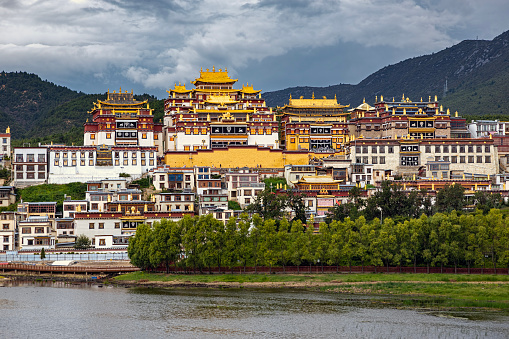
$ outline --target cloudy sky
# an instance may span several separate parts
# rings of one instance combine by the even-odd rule
[[[247,82],[264,92],[296,86],[326,86],[341,83],[355,84],[376,70],[407,58],[435,52],[466,39],[491,39],[508,29],[509,1],[503,0],[137,0],[0,0],[0,70],[36,73],[49,81],[88,93],[102,93],[108,89],[134,89],[135,93],[149,93],[161,98],[166,96],[165,90],[178,81],[192,87],[189,81],[199,76],[199,68],[227,68],[232,77],[238,78],[240,85]]]

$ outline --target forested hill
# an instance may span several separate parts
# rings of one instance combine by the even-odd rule
[[[33,144],[51,142],[81,145],[83,141],[83,124],[88,117],[86,112],[93,108],[93,102],[106,99],[106,93],[98,94],[89,94],[73,91],[65,87],[59,86],[47,81],[42,80],[38,75],[22,72],[1,72],[0,77],[0,131],[3,132],[7,126],[11,126],[11,131],[15,144],[26,142]],[[145,94],[134,97],[140,100],[149,100],[154,111],[156,122],[163,117],[162,100],[158,100],[153,96]]]
[[[439,52],[405,60],[396,64],[385,67],[374,73],[356,85],[341,84],[325,87],[295,87],[263,94],[269,106],[282,106],[287,103],[290,95],[295,98],[302,96],[309,98],[314,93],[316,97],[326,96],[331,99],[336,95],[339,102],[343,104],[349,104],[354,107],[362,103],[363,97],[371,105],[375,100],[375,96],[383,95],[386,100],[401,99],[403,94],[415,101],[437,95],[442,104],[454,111],[459,111],[461,115],[495,115],[506,114],[506,109],[509,105],[509,30],[490,41],[482,40],[467,40]],[[447,92],[444,92],[447,79]]]
[[[13,137],[17,138],[25,136],[35,126],[36,122],[40,121],[54,108],[85,95],[61,86],[56,85],[50,82],[41,80],[37,75],[23,72],[16,72],[10,73],[2,72],[0,75],[0,131],[4,131],[7,126],[10,126]]]

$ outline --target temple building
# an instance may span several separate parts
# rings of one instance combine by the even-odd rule
[[[401,101],[395,101],[393,97],[391,101],[385,101],[383,96],[376,97],[374,107],[364,102],[359,106],[350,110],[351,117],[349,126],[351,135],[353,140],[360,137],[371,139],[396,139],[404,137],[409,137],[421,139],[450,138],[469,138],[470,135],[466,125],[466,119],[459,117],[456,111],[453,117],[448,109],[444,110],[435,97],[433,101],[430,96],[427,101],[420,100],[416,102],[412,101],[403,95]]]
[[[119,92],[113,91],[113,93],[107,92],[107,98],[105,101],[99,100],[94,105],[93,109],[88,112],[92,117],[92,122],[87,121],[85,125],[84,146],[115,146],[119,147],[126,146],[156,147],[158,155],[162,156],[163,152],[163,123],[154,123],[152,112],[147,101],[138,101],[134,99],[133,92],[123,92],[120,88]]]
[[[281,123],[281,145],[290,151],[299,150],[308,150],[312,152],[339,152],[344,151],[344,146],[348,139],[348,135],[349,131],[347,121],[348,112],[344,112],[344,108],[350,107],[339,104],[336,98],[328,100],[325,96],[321,99],[314,98],[314,93],[311,99],[305,99],[301,97],[298,99],[294,99],[290,96],[289,103],[280,109],[282,114]]]
[[[265,101],[261,96],[261,90],[255,90],[252,85],[243,85],[241,89],[233,89],[233,85],[238,81],[229,77],[227,69],[200,70],[200,77],[191,82],[196,87],[188,90],[185,85],[175,84],[174,88],[167,91],[169,95],[164,104],[165,113],[164,126],[166,149],[170,151],[191,151],[195,150],[225,148],[232,146],[256,146],[274,149],[279,148],[278,127],[276,116],[266,105]]]

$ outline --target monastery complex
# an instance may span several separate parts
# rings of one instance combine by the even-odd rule
[[[70,196],[64,201],[62,215],[57,215],[55,202],[21,202],[16,212],[0,213],[5,226],[0,232],[0,250],[51,248],[73,244],[77,235],[84,234],[91,239],[95,248],[124,248],[140,223],[150,224],[163,218],[177,220],[186,215],[211,214],[223,222],[243,211],[228,209],[228,201],[236,201],[242,209],[254,202],[258,194],[266,188],[263,179],[273,177],[285,178],[287,183],[270,189],[283,192],[290,189],[305,195],[306,216],[319,221],[330,207],[347,202],[349,190],[354,186],[365,188],[362,195],[367,196],[385,180],[397,181],[408,191],[424,189],[432,195],[447,184],[460,183],[470,195],[480,190],[500,193],[507,198],[506,186],[509,176],[505,174],[509,152],[509,123],[497,121],[475,121],[467,125],[466,119],[440,104],[437,97],[409,98],[404,95],[400,98],[376,97],[372,104],[365,101],[358,106],[340,102],[341,92],[333,98],[295,98],[291,96],[283,107],[268,107],[260,91],[251,84],[239,86],[226,70],[212,68],[201,71],[189,88],[184,84],[175,84],[164,101],[164,121],[156,122],[148,101],[137,101],[132,91],[108,91],[106,99],[97,101],[88,113],[88,118],[84,125],[84,146],[55,145],[10,148],[10,128],[0,135],[1,157],[11,157],[13,185],[0,187],[0,205],[7,206],[16,202],[14,188],[49,183],[87,182],[86,200],[73,200]],[[129,181],[148,176],[154,187],[147,195]]]

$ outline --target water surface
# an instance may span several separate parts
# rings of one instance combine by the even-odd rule
[[[459,317],[453,317],[448,313],[397,308],[380,300],[368,297],[294,290],[198,289],[155,289],[125,288],[83,284],[75,285],[42,282],[21,283],[15,282],[0,288],[0,333],[6,338],[213,338],[406,338],[509,338],[509,317],[495,312],[467,312]]]

